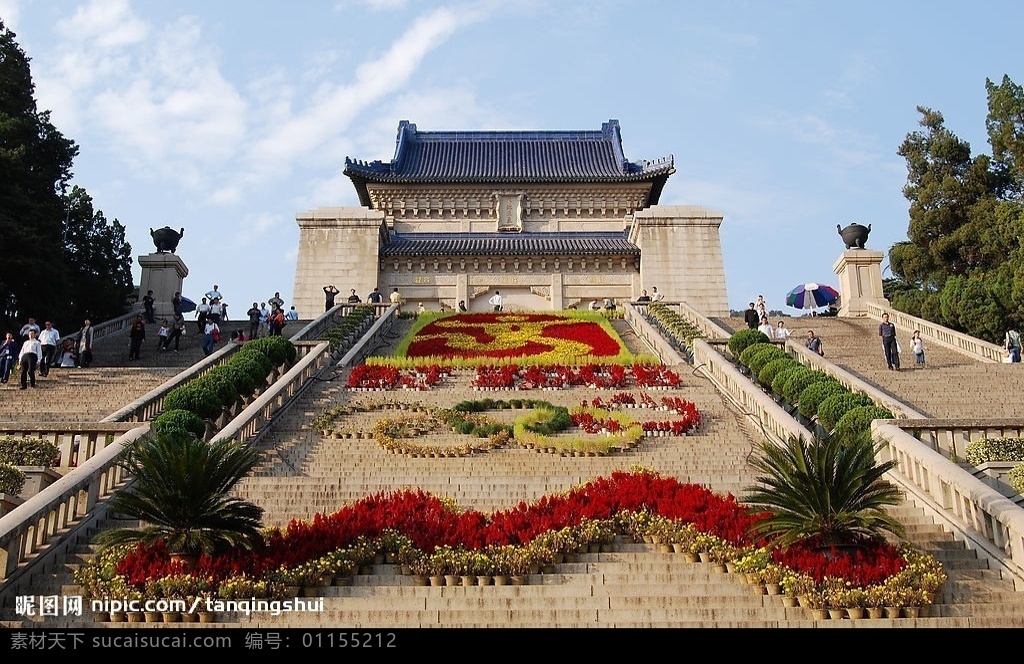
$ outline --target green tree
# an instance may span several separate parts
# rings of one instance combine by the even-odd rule
[[[28,59],[15,40],[15,35],[0,22],[0,236],[4,241],[4,258],[0,263],[0,327],[17,327],[27,315],[54,320],[59,329],[79,324],[84,317],[100,319],[121,313],[131,287],[131,248],[125,241],[124,227],[118,222],[108,223],[101,212],[93,210],[91,197],[80,186],[69,189],[73,162],[80,149],[52,125],[49,112],[38,110]]]
[[[896,465],[895,461],[877,464],[874,443],[868,431],[851,440],[842,442],[836,437],[807,442],[802,438],[792,438],[783,446],[767,440],[762,442],[758,454],[749,462],[759,473],[755,485],[748,487],[744,502],[768,512],[771,516],[755,525],[757,535],[772,537],[778,545],[785,547],[798,542],[807,542],[819,546],[855,546],[885,537],[886,532],[901,536],[903,532],[901,524],[885,512],[885,508],[899,503],[902,495],[896,486],[884,478],[884,474]]]
[[[60,256],[61,238],[61,221],[64,217],[61,196],[69,179],[73,159],[78,153],[78,147],[58,131],[50,122],[48,112],[40,112],[36,106],[28,59],[15,40],[15,35],[0,22],[0,235],[4,242],[4,260],[0,261],[0,324],[13,327],[22,311],[51,311],[60,304],[67,279]]]
[[[133,480],[128,488],[118,491],[111,499],[111,510],[142,521],[138,528],[120,528],[102,532],[96,540],[103,547],[136,542],[153,543],[162,539],[172,554],[195,555],[202,553],[211,554],[229,547],[249,547],[260,538],[262,508],[230,494],[234,486],[251,471],[260,458],[257,450],[233,440],[222,440],[210,443],[186,434],[172,431],[152,438],[143,438],[125,447],[122,465]]]

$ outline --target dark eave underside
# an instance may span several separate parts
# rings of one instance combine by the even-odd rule
[[[548,233],[433,233],[393,234],[381,250],[381,257],[415,256],[526,255],[572,255],[631,256],[640,254],[640,248],[629,242],[625,232],[592,232],[588,233],[552,232]]]

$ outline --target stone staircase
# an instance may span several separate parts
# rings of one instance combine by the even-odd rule
[[[324,611],[297,613],[221,614],[213,627],[478,628],[482,627],[555,628],[624,627],[997,627],[1024,626],[1024,595],[919,507],[906,503],[894,509],[911,541],[941,560],[950,578],[939,601],[920,618],[814,621],[806,609],[784,607],[779,597],[760,594],[737,575],[716,573],[711,565],[685,562],[682,555],[661,553],[650,545],[618,542],[611,552],[581,554],[556,566],[553,573],[531,575],[523,586],[421,587],[390,564],[377,565],[354,578],[352,585],[320,588]],[[758,426],[725,400],[707,380],[683,366],[683,385],[676,391],[650,393],[655,397],[678,396],[694,402],[706,417],[701,430],[684,437],[650,438],[626,454],[606,457],[563,457],[510,447],[460,458],[415,458],[386,454],[373,440],[324,438],[309,422],[327,408],[357,400],[449,407],[463,400],[533,398],[569,406],[599,395],[606,400],[615,392],[574,389],[549,392],[474,392],[469,386],[470,372],[456,372],[437,388],[426,392],[355,392],[345,389],[345,370],[323,376],[301,396],[258,443],[264,457],[256,472],[241,483],[235,493],[264,507],[266,524],[283,526],[293,519],[309,519],[372,493],[416,487],[448,497],[464,508],[488,512],[508,508],[636,464],[682,480],[739,496],[755,477],[746,462],[759,436]],[[971,371],[972,363],[931,348],[927,369],[888,373],[867,323],[837,319],[813,319],[814,328],[825,340],[827,356],[892,392],[913,387],[915,395],[943,388],[942,370]],[[26,585],[32,595],[79,594],[70,574],[93,550],[82,546],[36,571]],[[367,430],[388,411],[357,413],[344,425]],[[94,626],[87,611],[84,619],[46,618],[45,626]],[[11,599],[2,602],[2,625],[30,624],[11,615]],[[489,412],[494,418],[513,418],[519,410]],[[944,400],[939,396],[926,405],[933,409]],[[807,332],[793,321],[794,334]],[[1014,376],[988,373],[1007,381]],[[642,420],[646,411],[631,411]],[[911,405],[927,411],[925,403]]]

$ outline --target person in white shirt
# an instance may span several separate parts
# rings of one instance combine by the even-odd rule
[[[757,329],[767,336],[769,340],[775,339],[774,333],[774,329],[772,325],[768,321],[767,317],[762,317],[760,326]]]
[[[197,323],[198,329],[201,334],[205,332],[205,327],[211,310],[211,306],[205,296],[197,307],[196,312]]]
[[[167,320],[163,319],[161,323],[161,327],[158,331],[158,338],[157,340],[158,350],[162,351],[167,349],[167,345],[171,330]]]
[[[260,312],[260,316],[258,332],[258,337],[264,337],[268,335],[269,325],[270,310],[266,302],[261,302],[259,310]]]
[[[779,320],[776,327],[774,331],[774,338],[778,340],[784,340],[788,339],[790,335],[790,331],[788,327],[786,327],[785,322],[781,320]]]
[[[651,302],[659,302],[664,300],[664,294],[658,291],[657,287],[652,287]]]
[[[36,373],[37,363],[41,355],[41,345],[39,341],[36,337],[36,330],[29,330],[28,338],[22,345],[19,354],[19,362],[21,369],[20,379],[21,383],[20,389],[26,389],[30,379],[32,389],[36,387]]]
[[[35,331],[37,336],[40,332],[40,328],[33,317],[29,317],[27,323],[19,330],[20,343],[24,343],[28,338],[30,331]]]
[[[272,310],[275,308],[283,309],[285,301],[281,297],[279,292],[275,292],[274,296],[268,300],[268,304]]]
[[[207,301],[212,302],[216,299],[222,299],[223,297],[219,290],[219,286],[215,284],[212,290],[206,293],[206,297]]]
[[[60,334],[53,326],[51,321],[46,321],[43,329],[39,332],[38,337],[41,347],[41,356],[38,365],[39,372],[42,377],[48,376],[49,367],[55,364],[57,357],[57,351]]]
[[[502,311],[503,305],[503,299],[499,291],[495,291],[495,294],[487,301],[493,306],[493,311],[498,312]]]

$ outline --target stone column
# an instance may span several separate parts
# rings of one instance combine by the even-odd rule
[[[171,301],[175,293],[182,291],[183,280],[188,274],[188,269],[180,257],[175,254],[167,252],[157,252],[137,257],[142,270],[139,303],[149,290],[153,290],[155,301],[154,307],[156,319],[166,318],[170,321],[173,317],[173,306]]]
[[[839,315],[845,317],[861,317],[867,315],[866,302],[876,302],[888,308],[889,302],[884,298],[880,265],[884,257],[883,252],[864,249],[850,249],[843,252],[834,264],[833,269],[839,280],[840,302]]]

